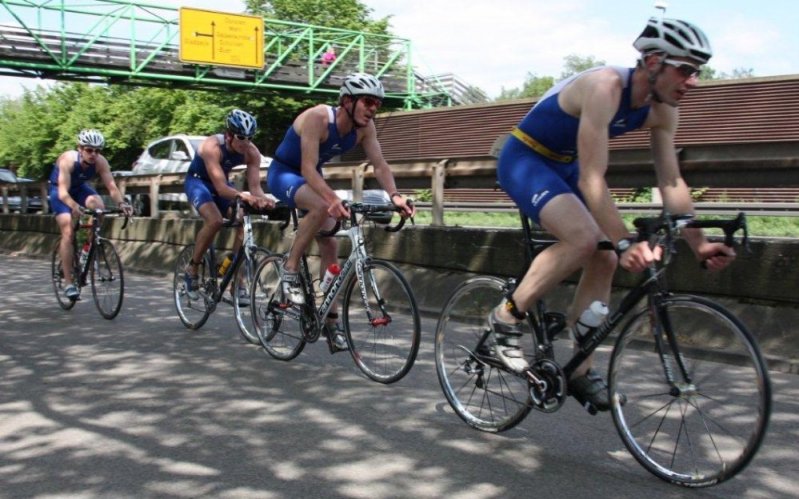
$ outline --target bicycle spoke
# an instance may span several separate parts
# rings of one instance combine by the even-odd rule
[[[496,278],[479,277],[468,280],[456,289],[445,305],[436,329],[435,350],[436,368],[441,386],[451,407],[466,423],[480,430],[493,432],[506,430],[518,424],[531,410],[527,381],[500,368],[501,364],[494,359],[484,343],[487,337],[486,320],[491,309],[502,300],[504,282]]]
[[[693,486],[707,486],[726,480],[742,470],[751,460],[761,443],[767,427],[771,397],[767,370],[754,341],[743,325],[723,308],[709,300],[693,296],[672,296],[660,304],[661,316],[669,318],[663,333],[674,337],[663,344],[685,369],[686,380],[676,383],[665,392],[662,387],[663,366],[657,350],[646,346],[653,344],[649,314],[645,311],[638,313],[619,336],[611,358],[610,383],[613,419],[626,446],[637,460],[652,473],[671,482]],[[615,401],[617,394],[624,394],[627,402],[623,405]],[[682,369],[674,369],[674,376],[682,377]]]

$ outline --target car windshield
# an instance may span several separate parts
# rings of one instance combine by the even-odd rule
[[[15,183],[17,182],[15,175],[9,170],[2,169],[4,170],[0,170],[0,181],[4,182]]]
[[[190,142],[193,149],[196,153],[198,151],[201,143],[203,142],[204,138],[200,139],[190,139]]]

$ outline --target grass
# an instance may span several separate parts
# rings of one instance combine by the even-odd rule
[[[521,228],[518,213],[492,212],[446,212],[444,218],[445,225],[450,226],[497,228]],[[784,237],[799,238],[799,217],[787,217],[747,216],[747,222],[750,236],[773,237]],[[429,225],[433,219],[430,211],[420,211],[415,218],[415,223],[419,225]],[[633,228],[632,221],[637,215],[624,215],[623,219],[628,227]]]

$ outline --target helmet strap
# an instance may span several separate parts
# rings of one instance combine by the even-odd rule
[[[351,109],[347,109],[347,108],[343,106],[353,125],[353,128],[361,128],[364,126],[359,125],[355,119],[354,114],[355,109],[357,105],[357,103],[361,96],[357,96],[350,94],[349,96],[352,103]]]

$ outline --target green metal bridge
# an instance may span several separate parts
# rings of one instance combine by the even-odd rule
[[[113,84],[253,92],[276,91],[320,95],[337,93],[343,77],[354,71],[373,73],[384,83],[388,103],[410,109],[452,104],[452,100],[444,86],[421,85],[412,65],[411,42],[406,39],[269,19],[264,19],[264,68],[254,70],[185,63],[179,60],[179,9],[159,5],[120,0],[0,0],[0,75]],[[337,58],[332,64],[321,64],[321,56],[330,45],[336,48]]]

